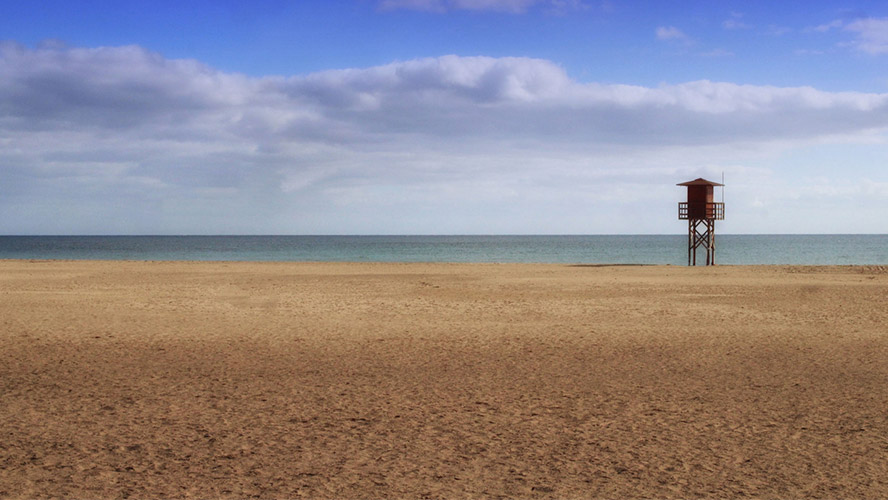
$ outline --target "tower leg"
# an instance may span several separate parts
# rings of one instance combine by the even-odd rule
[[[712,222],[707,219],[706,222],[706,265],[711,267],[712,263],[712,232],[710,229]]]
[[[709,231],[710,235],[710,239],[711,261],[711,265],[715,265],[715,219],[712,218]]]

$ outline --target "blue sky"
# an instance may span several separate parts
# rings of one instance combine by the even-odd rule
[[[727,217],[719,231],[734,233],[888,233],[888,7],[882,2],[641,2],[566,0],[355,0],[351,1],[0,2],[0,234],[268,234],[683,233],[674,207],[684,194],[674,184],[700,176],[726,180]]]

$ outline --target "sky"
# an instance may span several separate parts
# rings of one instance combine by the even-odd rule
[[[720,234],[888,233],[888,2],[823,0],[795,1],[445,0],[262,0],[250,1],[0,0],[0,234],[684,234],[688,226],[677,218],[677,205],[687,193],[675,184],[701,177],[727,184],[715,194],[727,204]]]

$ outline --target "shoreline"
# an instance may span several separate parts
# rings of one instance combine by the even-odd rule
[[[888,457],[885,453],[888,360],[888,269],[884,266],[697,266],[629,266],[573,267],[569,264],[407,263],[0,260],[0,432],[4,434],[0,497],[212,497],[216,498],[471,497],[563,498],[568,497],[882,497],[888,495]]]

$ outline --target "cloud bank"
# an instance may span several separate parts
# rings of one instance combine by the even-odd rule
[[[578,82],[551,60],[448,56],[399,62],[371,68],[333,70],[301,76],[256,78],[221,72],[194,60],[171,60],[139,47],[72,48],[55,46],[32,48],[6,42],[0,46],[0,208],[9,215],[0,232],[117,232],[308,233],[365,232],[657,232],[674,214],[634,228],[629,221],[651,200],[672,199],[672,185],[687,176],[727,169],[764,178],[773,173],[737,163],[738,150],[749,158],[798,145],[872,137],[879,142],[888,123],[888,94],[821,91],[810,87],[786,88],[703,81],[653,87]]]

